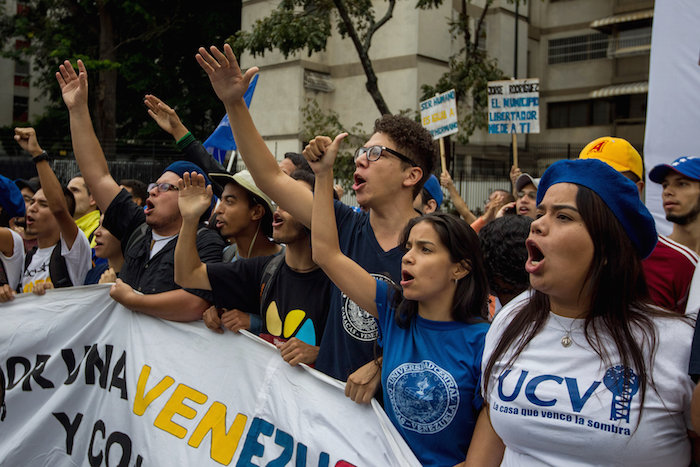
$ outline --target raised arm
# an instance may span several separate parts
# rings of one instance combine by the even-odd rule
[[[183,178],[178,181],[179,194],[178,201],[179,208],[183,219],[174,254],[174,278],[176,283],[183,287],[207,290],[212,290],[207,273],[206,265],[202,263],[196,246],[197,232],[200,218],[210,205],[212,190],[211,186],[206,186],[204,176],[194,172],[183,174]]]
[[[517,179],[521,176],[522,172],[520,168],[514,165],[513,165],[510,170],[509,177],[511,182],[512,190],[511,190],[514,197],[517,199],[517,194],[516,185]]]
[[[332,167],[338,152],[340,143],[347,133],[340,134],[331,142],[330,138],[324,137],[314,138],[304,150],[303,154],[309,162],[316,175],[315,191],[313,197],[313,206],[311,232],[313,261],[321,267],[340,290],[358,305],[376,317],[378,312],[375,304],[376,286],[375,279],[366,271],[351,259],[344,255],[340,250],[333,201],[333,172]]]
[[[460,195],[455,186],[449,172],[443,171],[440,177],[441,185],[447,189],[454,206],[462,218],[469,224],[473,223],[477,218],[468,207],[466,203]]]
[[[184,155],[184,159],[193,163],[200,167],[207,173],[215,172],[220,173],[226,172],[224,166],[217,161],[191,133],[184,125],[174,109],[170,107],[158,97],[151,95],[146,95],[144,99],[144,103],[148,109],[148,114],[160,127],[174,138],[178,148]]]
[[[147,94],[144,98],[144,103],[147,107],[149,116],[157,123],[159,127],[171,135],[177,141],[186,135],[189,131],[184,125],[175,111],[159,98],[153,95]]]
[[[200,65],[208,75],[214,90],[226,109],[237,146],[247,167],[259,188],[281,207],[306,226],[310,227],[313,196],[311,192],[281,171],[274,156],[269,150],[254,124],[247,107],[242,98],[252,78],[258,71],[258,67],[252,67],[242,74],[230,45],[225,44],[222,52],[214,46],[210,47],[211,54],[205,48],[200,48],[196,58]]]
[[[67,59],[56,74],[56,78],[60,86],[64,102],[69,111],[71,136],[74,153],[82,175],[100,209],[103,213],[120,190],[119,186],[110,174],[104,154],[95,133],[90,116],[88,106],[88,86],[86,69],[82,61],[78,60],[78,75]]]
[[[38,143],[34,128],[15,128],[15,139],[21,147],[31,155],[34,159],[41,186],[43,190],[49,208],[58,223],[62,236],[69,249],[71,249],[78,233],[78,228],[73,219],[69,211],[65,198],[61,184],[52,169],[47,158],[40,157],[44,152]]]

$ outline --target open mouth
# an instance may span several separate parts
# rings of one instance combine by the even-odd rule
[[[34,223],[35,219],[31,216],[27,215],[26,218],[26,225],[30,225]]]
[[[151,200],[147,198],[146,203],[146,207],[144,211],[145,214],[147,215],[151,213],[155,207]]]
[[[541,263],[545,259],[544,255],[535,242],[531,240],[526,240],[526,246],[528,253],[528,259],[526,265],[526,269],[529,274],[536,271]]]
[[[352,187],[353,190],[357,191],[360,187],[366,183],[366,180],[360,176],[356,173],[354,175],[354,184]]]
[[[407,271],[402,269],[401,274],[401,286],[404,287],[409,284],[414,280],[414,276]]]
[[[278,227],[282,225],[284,221],[281,216],[277,213],[276,212],[273,216],[272,226],[273,228]]]

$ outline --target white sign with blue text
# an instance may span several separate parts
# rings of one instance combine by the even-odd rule
[[[488,130],[489,134],[540,133],[539,112],[539,78],[528,79],[510,80],[488,82]]]
[[[435,140],[458,132],[457,106],[455,90],[452,89],[420,103],[421,119],[423,127],[427,129],[432,135]]]

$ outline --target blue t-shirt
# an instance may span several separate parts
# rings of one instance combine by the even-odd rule
[[[364,364],[374,359],[375,355],[374,343],[378,334],[378,330],[375,318],[358,306],[333,285],[331,293],[330,309],[316,365],[317,369],[339,380],[346,381],[349,375]],[[403,256],[403,249],[397,246],[388,251],[384,251],[377,241],[370,224],[368,213],[357,212],[337,200],[334,205],[338,230],[340,247],[342,252],[369,272],[377,279],[394,283],[400,278],[401,260]]]
[[[377,280],[376,302],[383,350],[382,385],[384,393],[384,409],[392,422],[423,465],[450,466],[464,461],[472,436],[477,416],[483,402],[479,389],[480,385],[481,363],[488,323],[445,322],[428,320],[417,316],[406,329],[399,327],[395,319],[395,311],[391,304],[391,293],[387,285]]]

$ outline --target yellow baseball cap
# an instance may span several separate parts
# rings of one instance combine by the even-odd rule
[[[606,136],[597,139],[591,142],[584,147],[579,156],[580,159],[597,159],[606,163],[619,172],[632,171],[640,180],[644,178],[642,157],[639,153],[627,140],[616,137]]]

